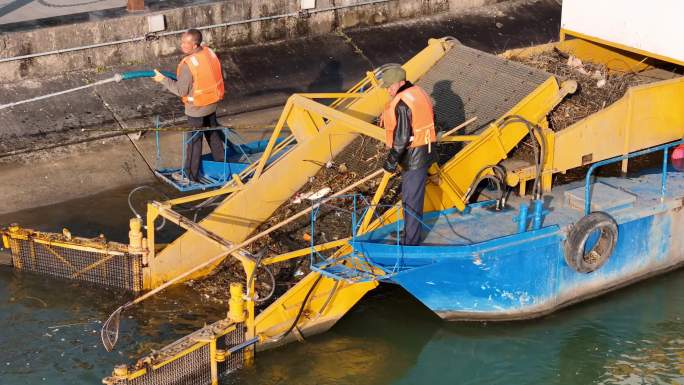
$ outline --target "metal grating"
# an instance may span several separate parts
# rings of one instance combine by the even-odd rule
[[[133,254],[98,252],[41,243],[30,238],[26,240],[22,239],[10,238],[10,247],[12,251],[13,264],[15,268],[40,274],[92,283],[103,286],[120,288],[125,290],[142,291],[142,256]]]
[[[112,376],[104,379],[103,384],[115,385],[212,385],[212,368],[215,368],[216,380],[222,383],[221,379],[226,379],[229,374],[243,367],[244,361],[244,348],[226,356],[226,360],[222,362],[217,361],[219,350],[227,351],[231,348],[239,346],[244,342],[245,330],[244,323],[234,324],[228,319],[223,319],[194,332],[137,361],[136,365],[127,367],[125,374],[117,374],[116,368]],[[215,350],[217,355],[212,355]]]
[[[242,368],[244,363],[244,349],[227,356],[226,361],[218,363],[218,370],[219,376],[223,377],[238,369]],[[228,348],[236,346],[244,342],[245,331],[244,330],[244,326],[241,324],[236,326],[235,330],[226,334],[226,335],[217,340],[217,349],[222,349],[227,350]]]
[[[149,369],[146,374],[126,381],[125,384],[132,385],[211,385],[211,374],[210,345],[206,344],[201,347],[189,353],[179,357],[155,370]]]
[[[501,117],[553,75],[543,71],[462,45],[457,44],[417,82],[433,98],[436,125],[443,130],[448,130],[477,115],[478,120],[465,129],[466,134],[475,133],[493,121]]]

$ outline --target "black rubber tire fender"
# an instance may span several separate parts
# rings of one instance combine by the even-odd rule
[[[607,213],[597,211],[583,217],[575,224],[569,232],[564,245],[564,255],[566,263],[576,271],[582,273],[590,273],[598,269],[606,262],[613,252],[617,243],[618,237],[618,226],[615,220]],[[585,253],[585,246],[591,235],[597,231],[600,231],[599,238],[591,249]]]

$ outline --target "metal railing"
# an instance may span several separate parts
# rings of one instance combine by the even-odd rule
[[[661,183],[661,199],[665,198],[667,179],[667,169],[669,148],[683,144],[684,144],[684,140],[677,141],[643,150],[608,159],[594,163],[589,169],[585,178],[585,201],[584,214],[587,215],[591,212],[591,190],[590,186],[591,176],[594,170],[599,167],[635,157],[663,150],[663,159]]]

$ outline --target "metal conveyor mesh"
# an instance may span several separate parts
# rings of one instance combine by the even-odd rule
[[[242,344],[245,340],[245,327],[243,323],[234,324],[228,319],[220,320],[174,342],[148,356],[141,359],[133,366],[126,369],[125,374],[118,376],[114,373],[112,377],[104,378],[103,383],[110,385],[211,385],[213,374],[219,383],[223,383],[228,374],[243,367],[244,361],[244,350],[240,349],[232,353],[228,353],[229,349]]]
[[[181,356],[155,370],[149,370],[143,375],[127,381],[126,384],[131,385],[211,385],[211,374],[210,347],[208,343],[187,354]]]
[[[75,246],[71,247],[51,244],[28,237],[27,239],[17,238],[10,238],[9,240],[13,263],[14,267],[18,269],[61,278],[82,281],[108,287],[113,287],[137,292],[142,290],[142,256],[133,254],[118,252],[109,252]]]
[[[477,121],[466,128],[465,133],[469,134],[477,132],[493,121],[501,117],[553,75],[538,69],[472,48],[457,44],[443,56],[443,58],[416,82],[433,98],[436,125],[443,130],[450,129],[473,117],[478,117]]]

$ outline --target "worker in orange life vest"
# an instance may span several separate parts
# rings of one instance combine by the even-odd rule
[[[220,61],[214,52],[210,48],[201,45],[202,41],[202,33],[196,29],[190,29],[182,35],[180,47],[185,56],[178,65],[176,81],[166,77],[157,70],[153,79],[163,85],[171,92],[180,97],[184,105],[189,127],[195,129],[218,126],[216,115],[217,106],[224,96],[224,85]],[[224,162],[224,143],[225,139],[222,130],[205,130],[198,133],[188,133],[186,139],[187,144],[185,154],[184,175],[176,174],[173,178],[183,183],[189,183],[186,177],[195,182],[199,181],[199,171],[202,153],[202,133],[209,144],[213,160],[219,162]]]
[[[421,235],[425,188],[429,166],[435,161],[432,151],[432,145],[436,140],[432,102],[428,94],[421,88],[406,80],[406,73],[401,67],[393,67],[388,69],[382,74],[381,85],[388,90],[391,100],[386,106],[381,118],[382,124],[386,132],[386,142],[389,152],[383,167],[387,172],[395,172],[400,165],[402,172],[402,200],[404,212],[404,233],[401,240],[403,245],[418,245],[421,241]]]

